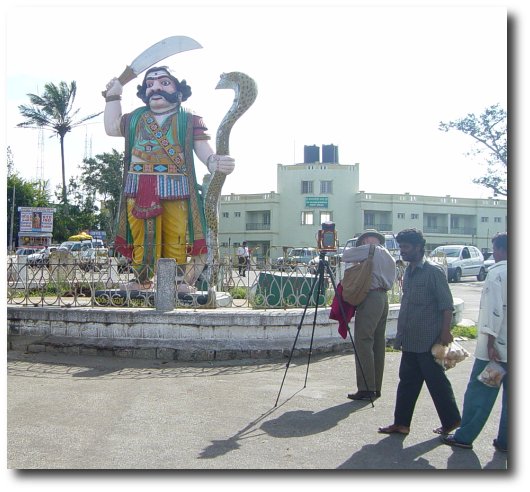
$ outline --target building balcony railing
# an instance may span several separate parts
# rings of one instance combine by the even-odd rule
[[[450,232],[452,234],[472,235],[476,235],[476,228],[470,227],[451,227]]]
[[[443,226],[431,227],[425,226],[423,229],[424,234],[425,233],[438,234],[448,234],[448,228],[447,226]]]
[[[246,230],[249,231],[258,231],[269,230],[271,229],[271,225],[266,223],[246,223]]]
[[[375,229],[379,231],[392,231],[392,224],[387,224],[383,223],[379,224],[371,224],[365,223],[364,225],[364,229]]]

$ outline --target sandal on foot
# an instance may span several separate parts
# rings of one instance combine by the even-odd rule
[[[497,451],[506,452],[507,452],[507,449],[499,445],[498,440],[496,439],[493,440],[493,445]]]
[[[448,427],[441,427],[434,429],[433,430],[434,433],[442,435],[448,435],[459,427],[461,422],[459,421]]]
[[[459,442],[455,439],[454,435],[444,435],[440,438],[443,443],[451,446],[458,447],[465,449],[471,449],[473,448],[472,444],[468,444]]]
[[[378,430],[379,433],[389,434],[398,433],[396,434],[408,435],[410,431],[410,428],[405,426],[394,424],[393,424],[386,427],[380,427]]]

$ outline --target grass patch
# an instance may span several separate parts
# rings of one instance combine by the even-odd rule
[[[457,326],[452,327],[451,332],[454,338],[455,337],[464,337],[470,339],[476,339],[477,337],[477,327],[475,326],[461,326],[455,325]]]

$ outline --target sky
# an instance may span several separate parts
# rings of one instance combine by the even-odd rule
[[[212,7],[210,2],[156,2],[147,7],[145,2],[59,2],[14,2],[6,11],[6,144],[11,148],[16,170],[25,178],[45,177],[54,187],[61,182],[59,141],[46,131],[39,146],[39,131],[15,127],[23,120],[17,106],[29,103],[28,93],[42,94],[44,83],[76,80],[78,90],[75,105],[81,117],[105,109],[101,90],[145,49],[164,38],[179,34],[195,38],[204,48],[174,55],[163,61],[179,79],[185,78],[194,93],[185,105],[203,117],[215,142],[215,133],[235,94],[229,90],[215,90],[221,72],[242,71],[258,82],[258,99],[232,128],[229,151],[236,161],[236,171],[224,181],[223,193],[265,193],[277,189],[276,174],[277,164],[303,163],[304,145],[337,144],[340,164],[360,164],[360,189],[372,193],[405,193],[478,198],[492,196],[490,191],[471,182],[486,170],[478,161],[464,155],[475,146],[471,138],[455,131],[446,134],[438,129],[439,122],[453,121],[497,103],[507,108],[507,49],[506,6],[434,6],[424,2],[372,2],[368,8],[355,1],[274,2],[264,7],[257,2],[220,2],[220,7]],[[102,115],[68,134],[65,140],[67,178],[78,175],[83,157],[123,149],[123,138],[105,136]],[[142,81],[143,74],[124,87],[122,107],[126,113],[143,104],[136,96],[136,85]],[[199,179],[206,171],[199,162]],[[159,22],[162,16],[174,22]]]

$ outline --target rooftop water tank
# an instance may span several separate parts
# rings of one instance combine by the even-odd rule
[[[331,144],[329,145],[322,145],[322,162],[325,163],[330,163],[337,164],[339,163],[338,150],[338,146]]]
[[[319,146],[313,145],[310,146],[306,145],[304,147],[304,163],[306,164],[320,162],[320,150]]]

